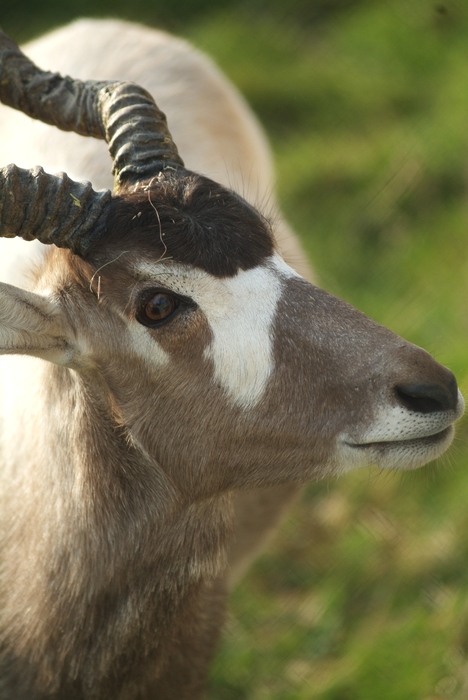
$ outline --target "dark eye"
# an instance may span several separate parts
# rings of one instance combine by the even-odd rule
[[[152,327],[156,326],[166,320],[172,315],[179,305],[179,301],[176,297],[164,292],[159,292],[145,297],[142,301],[137,311],[136,318],[138,322],[146,326]]]

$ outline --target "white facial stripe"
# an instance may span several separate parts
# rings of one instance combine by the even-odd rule
[[[264,265],[245,271],[240,271],[236,276],[229,278],[216,278],[201,271],[175,264],[161,262],[154,265],[146,263],[137,267],[139,273],[179,293],[192,297],[204,314],[213,333],[213,339],[204,356],[213,362],[215,381],[221,384],[235,403],[245,409],[254,406],[261,397],[273,369],[272,340],[272,330],[277,303],[281,295],[282,287],[281,278],[297,274],[275,254]]]
[[[214,341],[205,354],[214,362],[216,378],[226,389],[237,404],[246,408],[254,406],[261,397],[274,367],[272,351],[272,328],[278,301],[282,293],[281,278],[301,277],[276,252],[264,265],[244,272],[239,272],[235,277],[222,281],[230,298],[226,298],[222,311],[219,305],[210,312],[206,310],[208,320],[213,331]]]
[[[236,403],[245,408],[254,406],[261,397],[273,368],[272,343],[272,329],[277,303],[281,295],[281,280],[274,271],[266,267],[257,267],[250,270],[239,272],[235,277],[222,280],[223,293],[221,298],[213,299],[213,307],[204,309],[213,334],[213,341],[204,354],[214,362],[216,380],[221,383]]]
[[[130,326],[130,331],[133,338],[133,347],[139,356],[143,358],[147,362],[149,366],[155,366],[158,368],[167,365],[170,359],[169,355],[157,342],[146,327],[143,326],[136,321],[133,321]]]

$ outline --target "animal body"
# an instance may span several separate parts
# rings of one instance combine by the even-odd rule
[[[452,374],[430,356],[312,284],[285,263],[279,251],[306,277],[311,273],[273,200],[270,156],[262,133],[243,101],[209,61],[186,44],[163,33],[115,21],[79,21],[24,48],[40,67],[84,79],[134,81],[143,85],[165,111],[180,157],[160,114],[147,94],[126,83],[83,84],[34,71],[5,36],[0,41],[0,98],[40,120],[83,134],[64,133],[4,107],[0,115],[0,160],[29,168],[39,162],[49,171],[66,170],[72,181],[10,166],[0,171],[0,235],[43,241],[2,240],[3,282],[0,286],[1,459],[0,698],[20,700],[194,699],[203,697],[207,671],[221,629],[227,590],[262,544],[301,483],[374,463],[382,468],[413,469],[440,455],[449,445],[464,404]],[[115,192],[96,192],[74,179],[89,178],[97,189],[109,186],[110,161],[103,142],[83,135],[105,138],[114,160]],[[266,203],[273,215],[270,224],[252,205]]]

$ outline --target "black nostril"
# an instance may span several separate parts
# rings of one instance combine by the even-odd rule
[[[445,386],[438,384],[416,384],[396,385],[395,390],[400,402],[410,410],[421,413],[428,413],[442,411],[456,410],[458,402],[458,390],[455,378],[452,374],[452,377]]]

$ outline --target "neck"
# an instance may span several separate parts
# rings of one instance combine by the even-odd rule
[[[0,673],[6,688],[15,688],[11,697],[83,698],[85,684],[93,688],[93,698],[124,697],[124,688],[136,682],[153,687],[163,681],[168,656],[174,644],[186,653],[194,643],[185,630],[196,630],[195,638],[220,624],[206,613],[206,601],[212,599],[218,584],[213,583],[224,567],[224,550],[231,520],[226,496],[195,503],[186,502],[155,463],[132,446],[124,429],[112,420],[109,406],[111,399],[94,375],[88,377],[32,360],[23,360],[42,388],[29,404],[20,426],[4,421],[9,439],[2,485],[4,525],[2,612],[1,629],[6,671]],[[40,444],[29,444],[25,425],[43,426]],[[34,685],[42,690],[33,695]],[[150,660],[151,674],[145,666]]]

